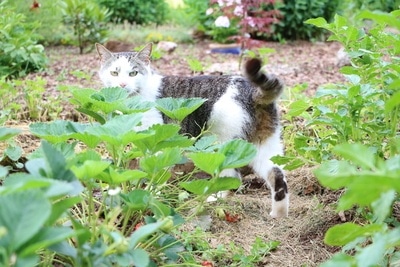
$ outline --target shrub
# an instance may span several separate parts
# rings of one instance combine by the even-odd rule
[[[96,2],[83,0],[67,0],[63,2],[63,18],[65,23],[73,27],[73,30],[76,37],[75,44],[80,48],[80,54],[83,54],[85,48],[93,49],[93,43],[98,42],[103,43],[108,33],[106,25],[106,22],[109,16],[108,10],[99,6]]]
[[[110,20],[116,23],[121,23],[125,21],[142,25],[151,23],[162,24],[166,19],[168,12],[169,7],[164,0],[121,0],[117,1],[111,0],[97,0],[101,5],[109,9],[111,14]]]
[[[277,2],[275,6],[281,13],[282,15],[279,22],[273,26],[274,29],[271,37],[276,40],[286,39],[293,40],[303,39],[308,40],[314,39],[320,37],[325,32],[323,30],[304,23],[304,21],[311,18],[322,17],[330,22],[336,12],[336,8],[338,4],[339,0],[298,0],[294,1],[290,0],[285,0],[282,2]]]
[[[360,13],[357,19],[367,19],[373,21],[373,26],[366,32],[356,27],[344,17],[336,15],[333,22],[329,23],[323,18],[311,19],[306,22],[332,32],[330,39],[342,43],[351,59],[351,66],[344,66],[341,71],[349,81],[345,84],[325,86],[319,89],[312,100],[302,99],[293,102],[290,106],[289,116],[300,116],[306,121],[304,129],[295,129],[294,148],[298,154],[294,154],[288,157],[287,168],[295,168],[304,163],[299,160],[302,156],[306,158],[305,162],[315,164],[322,163],[315,173],[321,184],[333,190],[342,189],[343,191],[338,202],[337,211],[343,211],[357,207],[366,215],[361,225],[353,222],[348,222],[330,227],[325,236],[325,244],[341,247],[341,251],[321,266],[397,266],[400,254],[398,252],[400,229],[397,219],[392,214],[394,204],[398,207],[398,196],[400,192],[400,138],[399,134],[400,110],[400,85],[399,52],[400,36],[387,30],[388,26],[400,31],[399,17],[400,9],[389,14],[366,11]]]
[[[234,1],[219,1],[215,0],[205,1],[196,1],[186,0],[185,2],[194,18],[198,20],[200,24],[198,28],[199,31],[203,31],[214,40],[218,42],[224,43],[237,41],[246,47],[251,46],[248,42],[250,35],[255,36],[265,33],[269,33],[271,29],[271,25],[277,22],[278,12],[272,8],[271,10],[264,10],[263,8],[266,3],[271,4],[275,2],[274,0],[264,1],[254,1],[247,0],[238,2]]]
[[[47,58],[44,52],[44,47],[37,43],[39,37],[36,33],[36,30],[39,25],[38,23],[27,23],[24,15],[14,12],[13,9],[8,6],[7,1],[0,4],[0,29],[2,29],[0,32],[0,77],[13,78],[23,76],[29,73],[43,69],[47,63]]]

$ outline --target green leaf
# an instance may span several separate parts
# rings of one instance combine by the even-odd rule
[[[354,166],[347,162],[332,160],[322,163],[319,168],[314,171],[317,178],[323,186],[333,189],[338,189],[347,186],[357,174],[357,170]]]
[[[308,109],[310,106],[310,104],[304,100],[302,99],[295,101],[290,104],[289,106],[289,110],[287,114],[288,115],[294,117],[294,116],[298,116]]]
[[[225,159],[226,158],[224,154],[220,153],[212,152],[198,152],[194,153],[191,153],[187,156],[193,161],[194,165],[203,171],[211,175],[215,175],[221,171],[221,167]]]
[[[23,152],[22,148],[18,146],[9,145],[6,150],[5,153],[8,157],[9,158],[13,161],[17,161],[21,156]]]
[[[19,254],[23,257],[34,253],[39,250],[61,242],[75,235],[74,231],[69,227],[47,227],[41,229],[24,247]]]
[[[167,167],[171,167],[180,162],[181,162],[182,158],[181,151],[180,149],[175,147],[176,148],[167,148],[154,155],[144,157],[140,162],[140,167],[146,172],[150,175],[157,173],[161,170],[165,169]]]
[[[388,113],[395,109],[396,107],[400,105],[400,91],[396,91],[398,92],[394,93],[388,101],[386,101],[385,106],[385,112]],[[399,85],[400,87],[400,82]]]
[[[132,258],[134,263],[136,267],[146,267],[148,266],[150,262],[150,258],[147,252],[142,249],[138,248],[137,248],[133,250],[132,254]]]
[[[322,264],[321,263],[321,267],[354,267],[354,258],[344,253],[339,253],[334,255],[333,256],[333,257],[327,261]]]
[[[219,152],[225,155],[224,160],[220,168],[223,169],[230,169],[242,167],[249,164],[256,155],[257,151],[254,145],[248,142],[241,139],[235,139],[225,143],[220,147]]]
[[[220,178],[214,178],[210,180],[206,180],[204,179],[178,183],[181,187],[190,192],[197,195],[208,195],[222,191],[228,191],[226,190],[237,189],[241,185],[241,181],[237,178],[227,177]]]
[[[140,241],[144,239],[158,230],[165,224],[169,221],[167,220],[161,220],[156,222],[147,224],[143,226],[142,226],[133,233],[130,237],[129,244],[129,248],[132,249],[134,248],[138,245]]]
[[[382,175],[371,173],[363,173],[351,178],[351,182],[347,185],[347,189],[340,199],[338,205],[338,210],[343,210],[351,208],[353,205],[357,204],[361,206],[367,206],[371,205],[374,201],[380,198],[381,194],[385,193],[394,189],[400,191],[400,184],[398,181],[398,177],[392,178],[384,174]]]
[[[382,193],[380,197],[372,203],[372,207],[375,221],[378,223],[383,223],[384,221],[390,214],[393,203],[396,197],[396,192],[395,190],[392,190]]]
[[[356,164],[360,167],[370,169],[372,170],[375,169],[375,164],[376,162],[375,155],[374,151],[371,151],[371,149],[363,145],[357,143],[353,144],[345,143],[346,144],[341,144],[336,146],[333,150],[336,153],[340,155],[345,159],[350,161]]]
[[[143,211],[147,209],[152,198],[152,197],[149,191],[144,190],[140,189],[136,189],[126,194],[120,194],[121,198],[127,205],[130,209]]]
[[[328,29],[328,25],[329,25],[325,19],[321,17],[316,18],[310,19],[309,19],[304,22],[304,23],[313,25],[319,27],[323,28]]]
[[[58,180],[62,180],[70,182],[76,179],[75,175],[67,167],[66,161],[63,154],[52,146],[52,145],[44,141],[43,141],[41,147],[42,145],[43,152],[45,156],[46,161],[48,165],[48,173],[47,173],[49,178],[53,178]]]
[[[90,179],[96,179],[99,174],[101,173],[110,166],[111,162],[89,160],[88,160],[82,164],[78,166],[71,166],[71,170],[75,175],[77,178],[84,181]]]
[[[22,131],[18,129],[17,129],[2,127],[0,127],[0,141],[4,141],[9,139],[17,135]]]
[[[382,230],[382,226],[377,224],[373,224],[367,225],[363,227],[357,224],[348,222],[348,223],[339,224],[329,228],[325,235],[324,242],[329,245],[334,246],[343,246],[354,240],[359,237],[370,236],[377,232]]]
[[[56,223],[56,222],[60,217],[63,213],[65,213],[68,209],[82,201],[81,197],[75,196],[77,197],[70,197],[63,199],[60,200],[52,204],[52,207],[50,216],[47,221],[46,224],[50,226]]]
[[[173,124],[165,124],[161,125],[154,125],[149,129],[139,133],[145,136],[131,141],[146,155],[149,151],[152,153],[159,151],[164,148],[171,147],[187,147],[192,145],[194,141],[184,136],[179,135],[180,126]]]
[[[180,122],[186,117],[193,112],[203,104],[207,100],[200,98],[161,98],[156,101],[157,106],[156,106],[159,110],[172,119]]]
[[[101,173],[97,178],[98,179],[107,183],[111,185],[117,185],[127,181],[134,182],[139,180],[149,175],[145,172],[138,170],[121,170],[123,171],[118,170],[118,171],[113,168],[108,168],[106,171]]]
[[[0,227],[5,227],[7,230],[7,234],[0,239],[0,246],[6,247],[11,251],[15,251],[18,249],[36,234],[39,232],[44,224],[50,216],[51,206],[50,202],[45,198],[41,192],[37,191],[24,191],[22,192],[16,192],[11,194],[0,196]]]

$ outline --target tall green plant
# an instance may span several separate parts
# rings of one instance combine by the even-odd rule
[[[387,27],[400,29],[400,25],[398,21],[399,11],[395,11],[389,14],[365,12],[360,13],[359,18],[371,19],[376,24],[367,33],[347,21],[344,17],[336,16],[334,22],[329,23],[323,18],[309,20],[308,23],[324,28],[332,32],[330,39],[341,42],[344,46],[352,62],[351,66],[345,66],[341,70],[348,82],[344,84],[326,85],[318,89],[315,96],[311,99],[303,98],[292,102],[289,107],[290,111],[285,116],[290,120],[294,120],[299,116],[305,119],[306,123],[295,125],[293,151],[288,150],[287,157],[279,159],[288,164],[286,168],[295,168],[310,162],[314,164],[333,158],[331,151],[336,145],[346,142],[357,142],[369,145],[375,153],[384,158],[388,158],[396,153],[396,143],[398,139],[398,129],[400,121],[399,103],[400,95],[399,91],[400,75],[398,54],[400,45],[400,39],[398,34],[393,34]]]
[[[330,40],[341,41],[351,59],[351,66],[344,67],[340,70],[348,78],[348,83],[339,86],[335,85],[318,90],[316,98],[311,101],[313,113],[309,114],[310,106],[305,99],[292,103],[293,114],[307,114],[308,126],[314,131],[313,136],[308,137],[303,133],[295,140],[302,149],[315,156],[324,163],[314,172],[322,185],[335,190],[344,188],[344,194],[340,197],[337,209],[343,211],[357,206],[363,208],[368,215],[362,225],[350,222],[333,226],[326,232],[325,241],[328,245],[343,247],[341,251],[321,266],[398,266],[400,254],[397,249],[400,244],[400,228],[392,214],[394,203],[398,204],[398,195],[400,191],[400,137],[398,132],[400,121],[400,82],[399,55],[400,36],[386,30],[390,26],[400,31],[400,10],[389,13],[375,13],[368,11],[361,12],[359,18],[373,20],[374,26],[367,32],[353,26],[344,17],[336,16],[333,22],[329,23],[323,18],[312,19],[306,22],[328,30],[332,33]]]
[[[88,1],[82,0],[67,0],[63,2],[62,10],[64,22],[68,25],[72,26],[76,38],[76,44],[79,48],[80,54],[83,54],[85,48],[89,47],[92,48],[95,42],[103,43],[108,33],[106,23],[110,14],[106,8],[101,7],[93,0]]]

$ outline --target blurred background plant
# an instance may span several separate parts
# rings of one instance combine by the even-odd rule
[[[106,23],[110,16],[110,14],[107,9],[98,5],[94,1],[80,0],[65,0],[62,5],[63,21],[66,25],[73,27],[73,31],[76,38],[74,42],[79,48],[80,54],[83,54],[85,49],[91,50],[94,48],[93,44],[97,42],[101,43],[105,42],[107,34],[108,33]]]
[[[31,72],[43,69],[47,63],[47,58],[44,52],[44,47],[38,43],[39,37],[35,30],[41,25],[36,22],[28,22],[24,14],[20,14],[12,8],[8,8],[8,1],[0,3],[0,28],[0,77],[13,78],[23,76]]]

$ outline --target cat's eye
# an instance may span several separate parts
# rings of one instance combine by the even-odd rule
[[[110,74],[113,76],[118,76],[118,71],[110,71]]]
[[[133,77],[137,75],[138,73],[138,71],[131,71],[129,74],[130,77]]]

